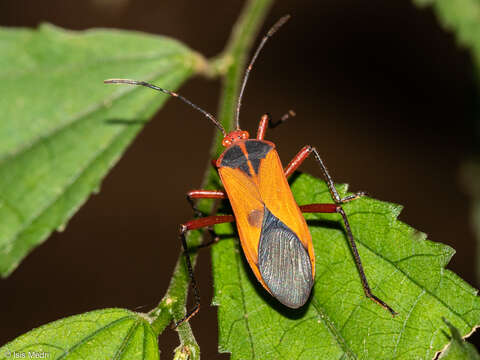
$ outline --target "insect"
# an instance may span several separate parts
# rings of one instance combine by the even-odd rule
[[[212,226],[221,223],[236,222],[242,248],[246,258],[254,274],[263,287],[282,304],[290,308],[298,308],[304,305],[309,298],[314,283],[315,269],[314,249],[310,233],[302,213],[337,213],[341,216],[359,274],[365,295],[387,310],[394,316],[396,312],[387,304],[372,293],[365,274],[347,216],[341,205],[365,195],[362,191],[342,198],[339,194],[329,173],[316,148],[309,145],[303,147],[284,169],[273,143],[264,139],[267,127],[274,127],[286,120],[291,113],[274,122],[268,114],[262,115],[258,128],[256,139],[250,139],[248,132],[240,129],[239,118],[242,98],[250,72],[259,53],[267,41],[291,16],[287,15],[278,20],[263,38],[256,50],[246,70],[240,91],[235,114],[235,129],[227,133],[221,123],[212,115],[178,94],[145,82],[126,79],[109,79],[104,82],[138,85],[148,87],[178,98],[202,113],[224,134],[222,145],[226,148],[215,162],[224,190],[193,190],[187,193],[187,199],[195,210],[194,199],[229,199],[234,215],[217,215],[194,219],[181,225],[180,235],[195,297],[195,305],[175,327],[188,320],[200,310],[199,290],[194,277],[188,251],[185,235],[188,231]],[[317,162],[325,179],[334,203],[299,205],[295,202],[287,180],[311,153]]]

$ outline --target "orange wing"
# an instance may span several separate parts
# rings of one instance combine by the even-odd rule
[[[260,196],[259,189],[249,176],[240,170],[227,167],[219,167],[219,173],[226,191],[233,210],[242,247],[248,262],[260,283],[268,290],[261,276],[257,265],[258,261],[258,247],[263,216],[264,206]]]
[[[315,266],[314,251],[310,233],[305,220],[294,198],[284,173],[278,154],[273,148],[260,163],[258,174],[259,192],[260,192],[262,201],[268,209],[294,232],[298,237],[307,250],[309,255],[312,266],[312,275],[315,276]]]
[[[218,169],[234,213],[238,231],[244,253],[255,275],[261,284],[268,290],[258,268],[258,248],[265,206],[267,208],[296,234],[307,249],[312,266],[312,273],[314,277],[315,269],[313,246],[310,234],[304,218],[294,199],[287,181],[277,153],[273,148],[260,163],[257,175],[249,176],[238,168],[222,167]]]

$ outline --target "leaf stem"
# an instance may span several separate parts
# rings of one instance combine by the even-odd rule
[[[245,69],[247,57],[250,49],[266,14],[274,0],[252,0],[248,1],[232,31],[230,38],[224,50],[220,55],[211,60],[211,63],[224,65],[217,67],[224,71],[223,81],[220,101],[218,113],[218,119],[227,131],[233,129],[234,118],[236,103],[241,83]],[[222,150],[221,142],[222,138],[219,133],[217,134],[212,145],[211,156],[218,156]]]
[[[248,53],[258,31],[268,10],[274,0],[249,0],[244,7],[241,14],[233,28],[230,38],[224,51],[218,56],[208,61],[207,67],[200,67],[198,71],[211,76],[222,76],[222,93],[217,118],[227,130],[232,129],[235,107]],[[159,335],[171,321],[177,321],[184,316],[190,280],[184,262],[183,253],[180,252],[169,287],[165,295],[157,307],[148,313],[154,331]],[[188,352],[193,360],[199,358],[199,348],[194,337],[189,323],[185,322],[177,328],[181,343],[176,352],[177,356],[180,352]],[[202,184],[205,188],[213,187],[218,181],[218,177],[211,167],[209,160]],[[202,243],[202,234],[198,231],[191,231],[187,237],[188,247],[196,247]],[[217,130],[212,143],[211,152],[212,157],[217,157],[222,149],[221,143],[222,137]],[[212,202],[202,204],[201,210],[211,212],[213,208]],[[191,254],[192,266],[195,265],[196,254]]]

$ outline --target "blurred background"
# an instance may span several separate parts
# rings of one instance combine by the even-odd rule
[[[365,2],[342,0],[307,1],[278,0],[268,15],[262,33],[282,15],[289,13],[294,17],[267,45],[256,64],[246,91],[241,116],[242,127],[254,133],[260,116],[268,111],[276,118],[293,108],[298,117],[268,133],[268,138],[276,143],[285,165],[304,144],[316,145],[336,182],[349,183],[352,191],[364,190],[377,199],[401,204],[405,207],[399,219],[428,234],[429,239],[453,246],[457,252],[448,267],[477,288],[474,269],[475,239],[470,221],[472,204],[461,181],[461,169],[473,152],[474,73],[469,52],[457,44],[453,35],[442,29],[431,9],[418,9],[408,0],[372,0]],[[103,183],[100,193],[90,198],[62,233],[54,233],[47,242],[32,252],[10,277],[0,281],[0,345],[33,328],[63,317],[105,307],[122,307],[147,312],[156,305],[166,291],[180,247],[177,237],[178,225],[193,217],[185,198],[186,191],[199,187],[208,161],[213,127],[199,114],[180,102],[170,100],[165,107],[146,127]],[[174,37],[208,57],[218,54],[223,48],[244,1],[131,0],[40,1],[0,1],[0,26],[36,27],[43,21],[69,29],[82,30],[97,27],[137,30]],[[197,268],[203,304],[202,310],[191,322],[205,359],[228,359],[227,355],[217,354],[216,308],[208,305],[212,297],[209,251],[203,250]],[[208,111],[216,113],[220,82],[194,77],[178,91]],[[160,338],[160,348],[167,359],[178,344],[176,333],[168,329]],[[314,161],[307,161],[302,170],[321,176]]]

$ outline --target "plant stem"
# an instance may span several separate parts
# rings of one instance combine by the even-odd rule
[[[228,65],[224,71],[221,98],[217,115],[219,120],[227,131],[233,128],[235,109],[238,96],[239,90],[245,69],[247,57],[250,49],[266,14],[274,0],[252,0],[247,2],[237,22],[234,26],[229,40],[225,49],[219,57],[213,59],[212,62],[222,61]],[[211,155],[215,157],[219,155],[222,150],[221,142],[222,138],[218,132],[212,144]]]
[[[218,113],[218,119],[227,130],[232,129],[236,102],[248,53],[260,26],[273,0],[249,0],[245,5],[239,18],[234,26],[229,40],[225,49],[220,55],[209,61],[210,74],[222,76],[222,93]],[[169,287],[164,297],[157,307],[148,313],[151,319],[153,329],[159,335],[170,322],[179,320],[184,316],[190,280],[185,266],[183,252],[179,255]],[[177,351],[189,351],[192,359],[199,358],[199,349],[188,322],[185,322],[177,328],[181,343]],[[213,188],[218,182],[218,177],[211,167],[210,161],[208,161],[207,169],[202,184],[203,188]],[[202,243],[202,234],[198,231],[190,231],[187,237],[188,246],[193,249]],[[216,130],[211,149],[211,157],[217,157],[221,151],[221,134]],[[213,210],[212,202],[202,203],[200,209],[209,213]],[[195,264],[196,254],[192,254],[191,258],[193,267]]]

